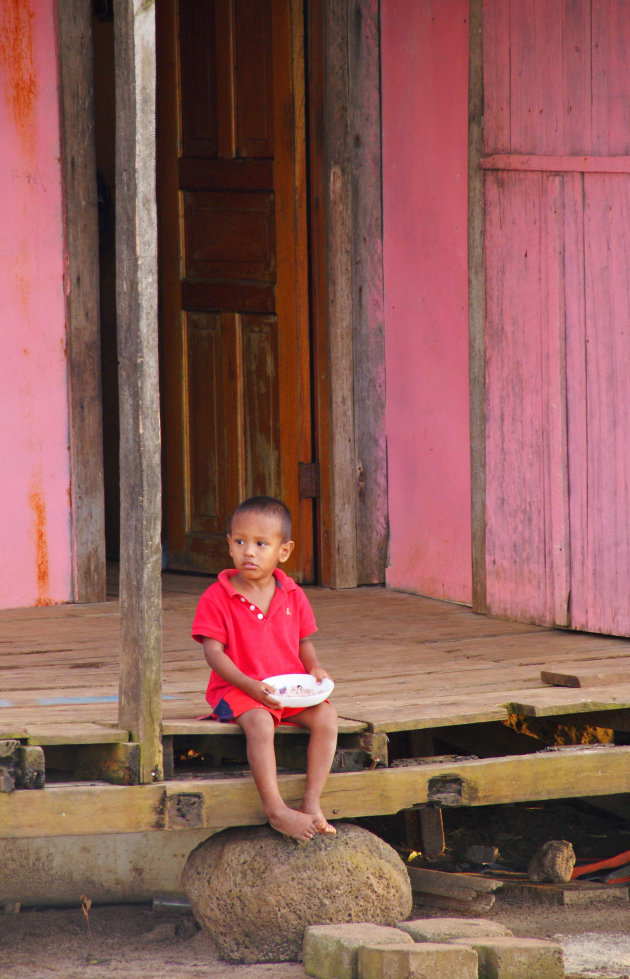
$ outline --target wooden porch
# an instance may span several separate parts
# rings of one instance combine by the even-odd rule
[[[630,641],[621,639],[567,632],[487,618],[467,608],[375,587],[347,590],[307,589],[319,624],[318,651],[337,684],[332,698],[340,717],[339,755],[322,800],[329,819],[391,814],[411,807],[494,804],[530,800],[630,792]],[[243,739],[237,727],[195,719],[207,712],[204,696],[208,673],[200,649],[188,636],[197,598],[208,582],[199,576],[163,575],[163,739],[167,780],[137,785],[137,747],[118,723],[119,604],[113,588],[106,603],[0,611],[0,741],[19,740],[22,745],[41,746],[45,758],[46,788],[0,792],[0,838],[131,832],[198,827],[214,831],[229,825],[259,824],[264,818],[253,783],[246,770]],[[305,739],[294,727],[278,731],[277,742],[283,792],[289,804],[300,800]],[[581,686],[551,686],[540,679],[542,670],[556,673],[556,680]]]

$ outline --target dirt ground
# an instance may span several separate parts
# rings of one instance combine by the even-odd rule
[[[90,912],[91,937],[81,908],[26,910],[16,914],[5,913],[0,919],[0,976],[4,979],[35,979],[61,976],[65,979],[105,979],[116,977],[129,979],[215,977],[234,979],[297,979],[307,974],[299,963],[287,963],[235,966],[220,962],[204,934],[197,930],[191,916],[178,913],[154,912],[149,905],[93,907]],[[571,975],[621,978],[630,976],[630,908],[626,906],[600,906],[587,909],[502,907],[500,902],[482,916],[506,924],[518,936],[554,939],[575,937],[582,951],[581,958],[572,957],[577,962],[584,961],[587,968],[572,969]],[[413,917],[433,916],[435,912],[416,906]],[[620,947],[619,935],[626,937]]]
[[[155,977],[232,977],[236,979],[290,979],[307,976],[299,963],[234,966],[219,961],[207,936],[198,929],[191,914],[179,910],[148,906],[93,906],[86,915],[83,908],[0,910],[0,979],[36,979],[40,977],[148,979]],[[630,849],[630,822],[580,804],[562,804],[498,807],[487,810],[454,810],[445,812],[446,853],[430,866],[464,870],[463,854],[470,843],[491,843],[499,848],[501,866],[522,873],[539,844],[548,839],[566,839],[573,843],[579,859],[604,858]],[[630,979],[630,903],[569,907],[513,906],[504,901],[499,890],[494,908],[476,916],[502,922],[518,936],[555,939],[564,946],[567,975],[603,979]],[[400,840],[400,823],[393,819],[376,828],[397,846],[403,857],[408,854]],[[453,914],[415,906],[412,917]]]

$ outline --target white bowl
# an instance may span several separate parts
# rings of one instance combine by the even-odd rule
[[[327,698],[334,688],[333,681],[325,677],[319,684],[315,677],[310,674],[286,674],[266,678],[264,682],[275,688],[276,692],[275,696],[282,706],[298,708],[304,708],[318,704]]]

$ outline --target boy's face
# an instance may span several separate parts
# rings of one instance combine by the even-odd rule
[[[278,564],[286,561],[293,550],[294,542],[282,540],[281,523],[279,517],[255,512],[236,513],[233,519],[230,533],[227,538],[230,552],[234,565],[243,578],[250,581],[260,581],[271,576]]]

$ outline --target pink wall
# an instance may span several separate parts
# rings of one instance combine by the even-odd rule
[[[382,3],[383,190],[389,520],[390,524],[390,564],[386,580],[391,587],[470,604],[471,582],[467,266],[468,0],[400,0]]]
[[[52,0],[1,0],[0,11],[0,327],[2,342],[0,348],[0,607],[48,604],[71,599],[69,464],[62,214],[57,61]]]

